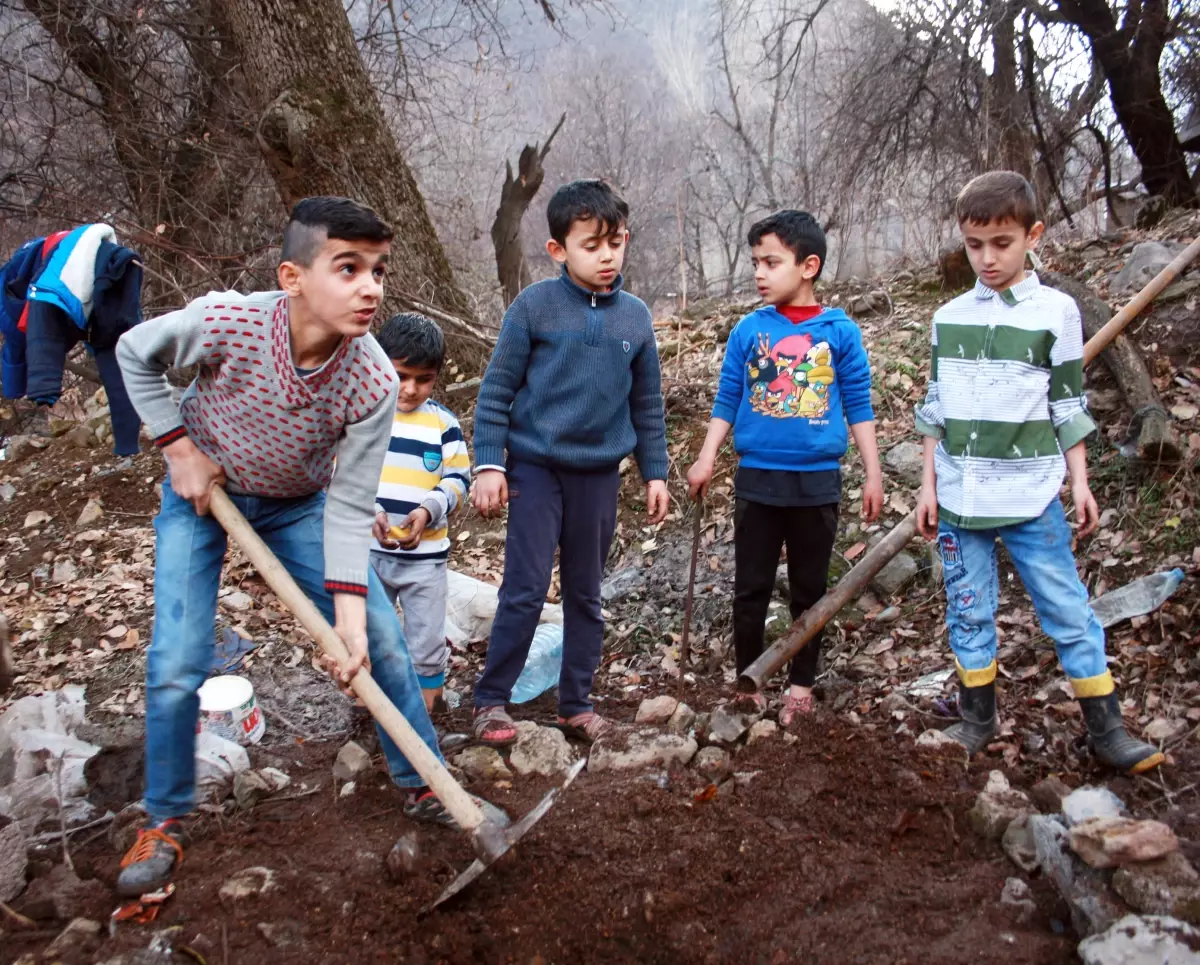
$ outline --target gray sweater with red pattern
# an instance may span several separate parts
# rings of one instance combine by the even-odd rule
[[[249,294],[212,292],[180,310],[139,324],[121,337],[116,352],[131,401],[161,448],[186,435],[225,471],[229,492],[276,498],[306,497],[328,487],[324,525],[325,585],[332,592],[366,594],[375,492],[388,446],[398,386],[392,365],[372,335],[345,340],[322,366],[302,376],[297,372],[291,352],[288,300],[281,292]],[[165,376],[167,369],[198,365],[199,373],[176,406]]]

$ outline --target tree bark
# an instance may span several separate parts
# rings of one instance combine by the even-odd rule
[[[1033,177],[1033,153],[1019,90],[1016,29],[1016,21],[1021,8],[1020,3],[1003,0],[997,4],[996,16],[992,26],[993,73],[988,79],[990,98],[988,120],[998,140],[998,166],[1015,171],[1030,179]]]
[[[1177,437],[1137,348],[1126,335],[1118,335],[1101,356],[1117,382],[1134,413],[1134,423],[1139,457],[1146,462],[1175,463],[1181,458],[1181,452]],[[1113,314],[1109,306],[1082,283],[1052,271],[1041,271],[1038,276],[1049,285],[1071,296],[1079,306],[1086,338],[1091,338],[1101,329]]]
[[[284,203],[289,206],[307,195],[343,195],[370,205],[395,227],[390,274],[396,285],[403,291],[464,317],[473,318],[472,306],[459,287],[411,171],[394,138],[358,52],[350,23],[340,0],[214,0],[228,23],[248,90],[261,115],[257,129],[258,145],[273,175]]]
[[[1108,82],[1113,109],[1131,147],[1141,166],[1143,183],[1151,194],[1163,196],[1170,205],[1196,205],[1197,196],[1189,178],[1185,156],[1175,129],[1173,116],[1163,94],[1159,62],[1172,27],[1165,0],[1145,0],[1144,4],[1129,4],[1123,23],[1119,26],[1107,0],[1055,0],[1062,16],[1086,35]]]
[[[506,178],[501,190],[501,199],[491,230],[499,280],[506,308],[531,281],[531,273],[525,257],[522,230],[523,218],[530,203],[543,183],[545,172],[543,163],[555,137],[567,119],[564,112],[543,146],[527,145],[521,151],[518,162],[518,172],[515,178],[510,163],[506,162]]]

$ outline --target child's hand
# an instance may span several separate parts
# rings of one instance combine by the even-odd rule
[[[868,475],[863,487],[861,516],[865,522],[872,523],[878,518],[882,510],[883,500],[883,492],[882,477]]]
[[[372,535],[381,546],[388,549],[394,548],[399,544],[390,537],[390,520],[386,513],[381,512],[376,515],[374,524],[372,530]]]
[[[403,529],[409,530],[409,536],[400,540],[401,549],[414,550],[419,546],[425,529],[432,520],[429,510],[424,507],[419,507],[410,513],[403,524]]]
[[[483,517],[490,518],[500,515],[508,501],[508,490],[506,474],[499,470],[482,470],[475,477],[471,494],[473,504]]]
[[[701,457],[689,469],[686,476],[689,496],[693,501],[698,501],[706,497],[714,469],[714,463]]]
[[[669,509],[669,494],[665,480],[651,480],[647,485],[647,493],[646,497],[648,522],[652,525],[664,521]]]
[[[366,598],[354,594],[336,593],[334,597],[335,622],[333,628],[348,649],[349,659],[341,664],[323,653],[320,662],[324,670],[330,675],[341,690],[349,696],[355,696],[350,684],[360,669],[371,670],[368,652],[368,642],[366,630]]]
[[[210,497],[213,486],[225,484],[225,474],[223,468],[204,453],[186,436],[162,448],[168,464],[171,487],[179,497],[192,503],[198,515],[208,515]]]
[[[918,531],[922,537],[928,541],[935,539],[938,533],[938,507],[936,489],[928,485],[922,485],[918,499],[916,509],[916,522]]]
[[[1075,508],[1076,520],[1080,527],[1076,533],[1077,537],[1082,538],[1088,536],[1096,530],[1099,520],[1098,504],[1086,480],[1082,480],[1072,484],[1072,496]]]

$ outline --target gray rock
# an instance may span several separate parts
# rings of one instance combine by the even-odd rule
[[[1061,811],[1068,827],[1072,826],[1090,818],[1099,817],[1121,817],[1127,812],[1122,800],[1107,788],[1084,786],[1073,791],[1062,800]]]
[[[1179,841],[1173,830],[1160,821],[1118,818],[1091,818],[1073,825],[1070,830],[1071,848],[1090,866],[1096,868],[1109,868],[1146,861],[1156,861],[1179,849]]]
[[[1032,804],[1023,792],[1013,789],[1000,771],[991,771],[985,790],[980,792],[972,809],[968,814],[969,821],[976,833],[990,840],[1000,840],[1014,819],[1034,813]]]
[[[699,750],[692,762],[696,771],[712,783],[718,783],[728,777],[732,768],[732,761],[729,752],[722,748],[714,746],[710,746]]]
[[[82,880],[67,865],[57,864],[48,872],[33,879],[23,896],[22,903],[26,914],[35,919],[46,919],[51,918],[68,921],[81,915],[85,910],[98,904],[102,906],[111,898],[111,893],[99,879]]]
[[[51,518],[50,514],[41,510],[35,510],[27,514],[23,523],[23,529],[31,529],[49,522]]]
[[[255,866],[240,871],[225,881],[219,889],[219,895],[223,900],[234,903],[263,894],[276,888],[276,873],[270,869],[260,866]]]
[[[512,774],[501,756],[495,748],[477,745],[465,749],[455,757],[454,763],[469,776],[478,780],[491,781],[511,778]]]
[[[870,584],[872,590],[882,597],[887,597],[900,592],[915,579],[919,571],[919,564],[912,555],[906,552],[900,552],[881,569],[872,580]]]
[[[604,603],[615,603],[643,589],[646,579],[644,571],[640,568],[630,567],[618,571],[602,582],[601,589],[601,598]]]
[[[687,704],[680,702],[667,724],[669,732],[676,734],[687,734],[695,723],[697,714]]]
[[[85,918],[74,918],[45,950],[45,960],[52,961],[63,956],[77,956],[96,943],[101,931],[101,923]]]
[[[679,705],[678,699],[669,695],[660,696],[643,700],[639,706],[635,719],[635,724],[663,724],[669,721]]]
[[[1180,852],[1174,852],[1159,860],[1128,865],[1117,870],[1112,879],[1112,889],[1134,909],[1145,914],[1166,915],[1196,925],[1200,925],[1200,875]]]
[[[1024,872],[1030,873],[1038,868],[1037,852],[1032,832],[1029,826],[1029,815],[1021,815],[1011,822],[1002,837],[1002,847],[1008,857]]]
[[[697,743],[692,737],[641,730],[629,734],[622,747],[619,743],[609,744],[609,740],[620,742],[620,736],[603,738],[593,745],[588,762],[588,771],[628,770],[652,767],[666,768],[672,765],[686,766],[696,754],[698,749]]]
[[[722,744],[731,744],[739,740],[757,717],[732,711],[727,705],[719,705],[710,714],[707,730],[707,737],[710,742]]]
[[[513,769],[520,775],[537,774],[549,777],[565,772],[575,761],[574,753],[564,734],[558,729],[540,726],[530,721],[517,721],[518,738],[510,754],[510,762]]]
[[[1140,289],[1151,280],[1174,259],[1175,253],[1169,248],[1158,242],[1148,241],[1135,245],[1124,266],[1118,274],[1112,286],[1113,291]]]
[[[885,624],[893,622],[900,618],[903,612],[896,606],[889,606],[879,613],[875,618],[875,623]]]
[[[101,505],[96,499],[89,499],[81,511],[79,516],[76,521],[76,526],[80,528],[91,526],[101,519],[103,515],[103,510]]]
[[[884,463],[892,475],[911,485],[916,486],[921,484],[923,473],[923,446],[915,442],[906,441],[900,443],[889,450],[884,458]]]
[[[338,780],[346,782],[353,781],[370,767],[371,761],[370,755],[355,741],[348,741],[339,751],[333,767],[333,776]]]
[[[16,494],[16,489],[10,483],[2,483],[0,486],[0,498],[3,502],[8,503],[12,501]]]
[[[415,834],[405,834],[400,837],[393,846],[386,859],[386,867],[389,875],[394,882],[399,883],[407,882],[427,869],[419,841]]]
[[[257,925],[257,929],[270,946],[277,948],[297,950],[303,948],[307,943],[307,928],[303,923],[289,919],[283,921],[271,923],[264,922]]]
[[[73,561],[68,558],[56,560],[53,568],[51,578],[52,582],[58,584],[64,584],[74,582],[78,577],[78,570]]]
[[[222,605],[232,610],[241,612],[250,609],[254,604],[253,598],[244,592],[240,591],[234,591],[220,598]]]
[[[1000,904],[1012,909],[1018,922],[1025,923],[1029,921],[1038,910],[1031,889],[1021,878],[1009,877],[1006,881],[1000,897]]]
[[[0,901],[8,902],[19,895],[24,890],[27,865],[27,843],[25,835],[19,823],[4,816],[0,816]]]
[[[755,722],[749,729],[746,741],[747,746],[754,743],[759,740],[772,737],[779,732],[779,726],[775,721],[763,719]]]
[[[1029,818],[1029,827],[1033,834],[1038,861],[1043,873],[1050,879],[1070,909],[1073,927],[1082,938],[1102,932],[1127,913],[1127,908],[1108,890],[1105,873],[1086,867],[1070,850],[1068,829],[1055,817],[1034,815]]]
[[[1115,922],[1104,932],[1087,938],[1078,945],[1077,952],[1084,965],[1195,965],[1200,958],[1200,931],[1184,923],[1169,917],[1128,915]]]
[[[64,439],[70,445],[76,448],[85,449],[95,447],[99,442],[94,431],[85,425],[77,425],[64,435]]]

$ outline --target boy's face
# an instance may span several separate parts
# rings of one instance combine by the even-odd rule
[[[399,360],[393,359],[392,363],[400,383],[397,399],[397,410],[404,413],[412,412],[429,399],[434,389],[438,373],[437,367],[421,367],[409,366],[404,359]]]
[[[621,271],[630,234],[623,223],[610,229],[596,218],[574,220],[563,245],[550,238],[545,248],[554,261],[567,266],[568,274],[578,284],[593,291],[602,292],[610,289]]]
[[[759,294],[766,303],[774,305],[815,304],[813,293],[813,284],[821,266],[820,257],[814,254],[800,260],[790,248],[786,247],[778,236],[772,233],[763,235],[758,245],[753,246],[751,252],[755,281]]]
[[[1024,226],[1009,218],[983,224],[967,221],[961,223],[960,228],[969,262],[983,284],[996,291],[1003,291],[1025,278],[1025,254],[1036,247],[1044,230],[1043,222],[1036,222],[1027,232]]]
[[[327,238],[308,267],[291,262],[283,262],[278,269],[279,284],[291,299],[301,300],[312,321],[332,335],[356,337],[366,334],[382,300],[384,276],[390,249],[390,242],[351,241]]]

